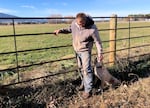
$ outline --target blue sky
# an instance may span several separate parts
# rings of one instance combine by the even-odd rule
[[[22,17],[47,17],[52,15],[53,14],[60,14],[63,16],[74,16],[79,12],[84,12],[92,16],[111,16],[112,14],[116,14],[119,16],[126,16],[129,14],[150,14],[150,0],[0,0],[0,12],[14,15]]]

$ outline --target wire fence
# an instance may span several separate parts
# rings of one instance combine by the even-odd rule
[[[0,18],[0,22],[2,19],[1,26],[5,26],[3,25],[2,25],[4,20],[9,20],[9,24],[11,24],[9,26],[12,26],[13,30],[13,34],[9,34],[5,35],[4,34],[0,35],[0,39],[13,38],[14,44],[12,47],[15,49],[12,51],[0,51],[0,57],[5,56],[9,57],[9,56],[13,54],[15,57],[15,62],[14,60],[15,65],[2,69],[4,68],[0,68],[0,72],[1,74],[10,71],[14,71],[17,73],[18,79],[15,83],[9,83],[4,86],[7,86],[22,83],[34,80],[48,77],[52,76],[56,76],[62,74],[64,74],[72,72],[77,72],[78,68],[76,66],[72,66],[75,68],[66,69],[62,71],[62,70],[56,72],[45,76],[43,76],[36,78],[23,81],[20,80],[20,69],[29,68],[35,66],[39,66],[51,63],[69,60],[74,60],[75,58],[75,56],[73,56],[65,58],[59,58],[51,60],[47,60],[35,62],[33,62],[30,64],[20,64],[19,58],[19,54],[23,53],[27,53],[39,51],[51,50],[55,49],[56,50],[60,48],[62,48],[61,50],[63,50],[63,48],[71,48],[73,46],[70,44],[64,45],[52,46],[37,48],[25,49],[19,50],[17,43],[17,38],[22,37],[40,36],[47,35],[54,35],[53,31],[49,32],[33,33],[29,33],[17,34],[16,31],[18,25],[18,21],[21,26],[20,22],[24,20],[27,24],[27,20],[29,20],[28,23],[31,22],[29,23],[33,24],[33,20],[35,21],[34,24],[35,25],[41,24],[46,24],[51,25],[50,23],[54,22],[53,21],[57,23],[57,26],[59,23],[63,23],[66,24],[66,19],[70,19],[73,20],[74,18],[67,17],[61,18],[22,18],[19,17],[15,18]],[[104,44],[107,43],[114,42],[116,43],[116,47],[118,47],[117,42],[127,41],[127,47],[124,48],[120,47],[116,49],[111,51],[109,50],[104,50],[103,54],[107,56],[107,54],[120,52],[123,51],[127,51],[127,53],[124,57],[129,59],[132,58],[146,55],[150,55],[150,53],[148,49],[150,49],[150,32],[144,34],[144,32],[143,29],[150,30],[150,24],[149,18],[145,17],[147,18],[142,17],[142,21],[134,21],[133,18],[135,17],[129,17],[131,18],[125,17],[93,17],[94,21],[95,19],[96,24],[107,23],[109,24],[110,19],[113,18],[117,18],[117,24],[117,28],[111,29],[109,27],[103,28],[98,28],[98,30],[102,36],[101,32],[108,32],[112,30],[115,30],[117,34],[117,37],[115,40],[111,40],[107,39],[108,40],[102,40],[103,45]],[[144,42],[146,41],[142,42],[145,44],[140,45],[140,44],[133,46],[131,41],[137,41],[134,39],[142,39],[144,38],[148,41]],[[133,54],[130,53],[137,53],[130,50],[136,49],[140,49],[141,48],[145,48],[146,50],[146,52],[141,53],[133,55]],[[138,29],[138,31],[143,31],[140,35],[137,35],[137,34],[133,36],[131,35],[134,34],[131,30],[135,30]],[[123,23],[127,24],[127,26],[125,27],[119,27],[118,25],[120,24]],[[144,26],[138,25],[138,24],[144,22],[145,22],[149,24],[149,25],[142,25]],[[118,32],[122,30],[128,30],[124,33],[122,34]],[[137,24],[136,26],[131,26],[132,23],[138,23]],[[117,38],[119,37],[118,35],[125,35],[125,36],[121,38]],[[0,60],[1,64],[3,64],[3,59]],[[105,60],[108,62],[105,62],[106,64],[112,62]],[[44,20],[44,23],[42,21],[40,22],[39,20]],[[93,53],[93,56],[97,54],[95,53]],[[137,17],[136,20],[137,18],[141,19],[141,17]],[[52,22],[48,22],[51,21],[52,19]],[[8,26],[8,25],[4,25],[7,26]],[[1,45],[3,44],[2,42]]]

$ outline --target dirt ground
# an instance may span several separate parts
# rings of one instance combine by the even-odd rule
[[[44,86],[40,86],[35,88],[30,86],[22,88],[20,87],[16,88],[1,88],[1,91],[5,91],[6,92],[1,92],[0,101],[0,107],[3,108],[149,108],[150,106],[150,86],[149,88],[150,82],[150,77],[146,78],[141,78],[137,81],[133,83],[128,84],[124,83],[116,89],[109,88],[103,92],[95,94],[91,97],[90,98],[85,100],[81,98],[82,91],[78,91],[77,89],[79,85],[78,81],[72,81],[70,84],[70,81],[63,83],[56,84],[52,84],[50,85],[48,84]]]
[[[150,82],[150,64],[149,59],[144,61],[144,65],[139,62],[134,62],[134,65],[133,65],[127,69],[127,67],[124,68],[126,69],[117,70],[117,72],[126,70],[130,69],[130,73],[122,72],[124,73],[117,73],[118,76],[114,75],[122,81],[122,84],[117,88],[111,88],[111,87],[107,89],[102,92],[97,92],[97,88],[93,94],[89,99],[83,100],[81,97],[82,91],[78,91],[78,88],[80,84],[80,82],[79,78],[75,78],[67,79],[64,81],[58,81],[56,76],[51,77],[47,77],[36,81],[28,82],[23,84],[19,84],[6,87],[1,87],[0,90],[0,108],[150,108],[150,86],[149,88]]]

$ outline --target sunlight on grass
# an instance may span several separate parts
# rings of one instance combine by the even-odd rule
[[[45,48],[57,46],[67,45],[71,45],[72,43],[72,39],[71,34],[60,34],[57,36],[50,34],[47,34],[43,35],[35,35],[16,37],[17,50],[19,51],[32,49]],[[74,54],[73,47],[69,47],[67,48],[49,49],[41,51],[35,51],[28,52],[18,53],[18,58],[20,66],[21,65],[30,64],[38,62],[59,59],[64,56],[72,54]],[[57,29],[63,28],[69,26],[69,24],[32,24],[28,25],[15,25],[15,29],[16,34],[24,34],[39,33],[43,33],[52,32]],[[150,28],[144,28],[138,29],[140,28],[136,29],[131,29],[129,35],[129,31],[128,29],[122,30],[122,29],[117,31],[117,39],[125,38],[132,37],[145,35],[149,35],[150,33]],[[0,41],[0,53],[6,52],[10,52],[15,51],[14,42],[14,37],[8,37],[6,38],[1,38]],[[0,55],[0,60],[1,68],[3,65],[7,65],[14,64],[15,66],[16,61],[14,57],[14,53],[9,55]],[[130,46],[142,45],[148,43],[150,43],[150,36],[145,38],[131,39],[130,42]],[[6,26],[0,26],[1,31],[0,35],[13,35],[13,29],[12,25],[8,25]],[[116,44],[118,49],[124,48],[128,48],[129,46],[129,41],[128,39],[126,40],[122,40],[117,42]],[[104,30],[106,31],[100,31],[101,41],[105,41],[109,40],[109,31]],[[109,29],[109,22],[101,22],[96,24],[99,30],[105,29]],[[150,25],[150,22],[133,22],[132,24],[131,22],[131,27],[140,26],[146,26]],[[128,22],[118,22],[118,28],[124,27],[128,27],[129,26]],[[105,42],[103,45],[104,51],[108,51],[109,47],[109,43]],[[96,52],[96,49],[94,45],[93,53],[94,52]]]

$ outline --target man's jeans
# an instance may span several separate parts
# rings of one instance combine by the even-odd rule
[[[85,92],[89,93],[90,92],[91,92],[93,85],[93,74],[91,64],[91,52],[85,51],[83,52],[76,52],[77,62],[78,62],[78,66],[81,70],[82,77],[83,75],[82,81],[84,85]]]

